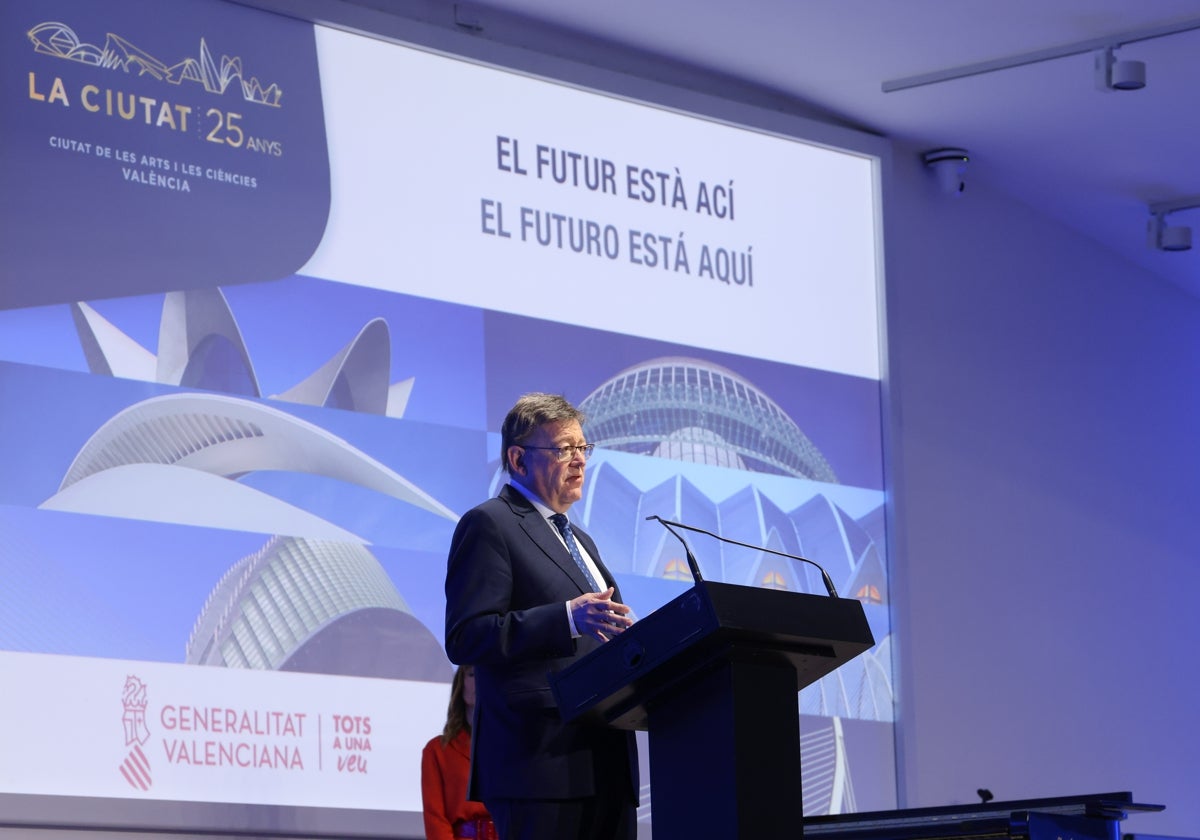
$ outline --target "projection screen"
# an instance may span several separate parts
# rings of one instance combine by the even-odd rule
[[[636,79],[528,57],[468,39],[370,36],[224,2],[15,0],[2,6],[3,119],[0,341],[0,691],[0,800],[11,821],[177,830],[419,836],[421,747],[442,728],[452,668],[443,651],[445,549],[459,515],[500,488],[499,422],[521,392],[561,392],[588,412],[587,436],[597,447],[574,518],[596,539],[636,613],[646,615],[691,585],[680,544],[647,516],[655,514],[821,563],[844,596],[863,601],[877,647],[799,694],[806,814],[894,808],[893,689],[884,472],[881,184],[887,149],[879,140]],[[696,537],[692,543],[707,579],[822,594],[810,566]],[[653,791],[645,785],[638,820],[653,823]]]

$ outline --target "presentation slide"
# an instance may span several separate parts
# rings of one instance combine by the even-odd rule
[[[216,1],[12,0],[1,7],[0,188],[9,198],[0,235],[0,613],[0,714],[12,723],[0,737],[0,795],[124,801],[136,826],[227,831],[251,809],[289,809],[300,832],[335,812],[359,833],[420,813],[420,748],[443,727],[453,666],[444,655],[444,570],[450,536],[460,515],[501,488],[499,427],[509,406],[526,391],[560,392],[587,412],[586,438],[597,445],[573,520],[593,536],[636,614],[645,616],[692,585],[680,542],[648,516],[656,515],[820,563],[844,596],[863,602],[877,646],[799,693],[806,815],[895,807],[894,704],[883,457],[879,160],[866,146],[837,148],[711,114],[691,112]],[[707,580],[824,594],[817,569],[778,555],[688,535]],[[654,820],[646,749],[640,822]],[[153,803],[209,804],[170,817]]]

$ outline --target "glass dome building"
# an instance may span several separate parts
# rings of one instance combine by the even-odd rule
[[[589,440],[608,449],[833,483],[838,479],[825,457],[783,409],[750,382],[733,372],[710,362],[685,357],[666,357],[649,360],[619,372],[586,397],[579,406],[587,415]]]

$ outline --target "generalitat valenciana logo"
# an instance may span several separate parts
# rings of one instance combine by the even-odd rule
[[[149,789],[152,784],[150,761],[141,747],[149,740],[150,733],[146,723],[147,691],[146,685],[136,676],[131,675],[126,677],[122,693],[123,714],[122,718],[127,754],[119,766],[120,773],[131,786],[144,791]]]

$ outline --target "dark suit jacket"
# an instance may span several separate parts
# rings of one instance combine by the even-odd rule
[[[559,671],[601,643],[591,637],[572,638],[565,603],[591,589],[573,559],[535,507],[518,490],[506,485],[498,496],[465,513],[451,541],[446,580],[446,649],[452,662],[475,664],[476,716],[472,729],[472,762],[469,795],[471,799],[506,798],[573,798],[593,795],[594,768],[628,778],[630,799],[638,803],[637,755],[632,733],[597,726],[561,722],[546,675]],[[573,527],[575,535],[599,567],[608,586],[616,583],[601,561],[598,549],[587,534]]]

